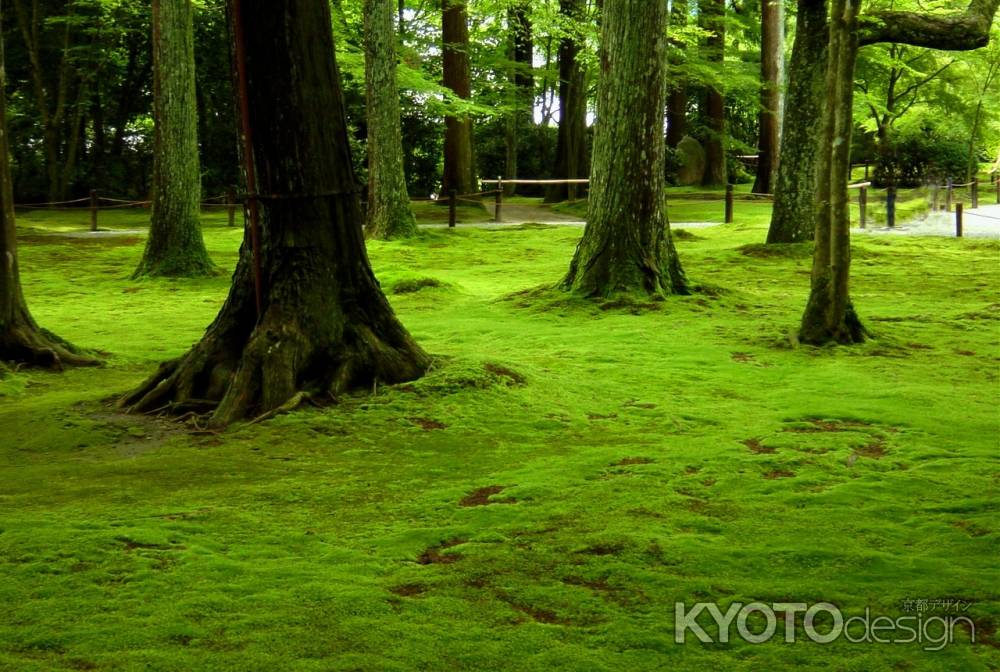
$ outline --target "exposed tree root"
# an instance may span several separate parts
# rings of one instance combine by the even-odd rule
[[[805,344],[821,346],[834,343],[842,345],[851,345],[864,343],[871,335],[861,322],[852,304],[849,301],[842,315],[838,316],[818,314],[807,312],[799,333],[799,341]]]
[[[143,413],[212,410],[207,427],[217,429],[250,417],[258,422],[293,409],[309,398],[333,398],[353,389],[371,389],[374,383],[391,384],[420,378],[429,366],[429,357],[414,343],[386,306],[387,313],[376,321],[377,329],[361,322],[364,316],[340,317],[328,316],[328,322],[290,316],[311,313],[271,309],[259,325],[235,315],[225,308],[202,340],[181,358],[164,363],[154,375],[118,403],[126,411]]]
[[[37,327],[30,318],[19,321],[0,332],[0,360],[19,366],[37,367],[60,371],[72,366],[97,366],[101,364],[99,359],[81,350],[47,330]]]

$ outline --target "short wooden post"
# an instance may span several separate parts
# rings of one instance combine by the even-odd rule
[[[449,228],[455,228],[456,223],[457,190],[451,189],[449,193]]]
[[[896,190],[895,186],[890,185],[887,190],[886,197],[886,203],[887,225],[890,229],[895,227],[896,213]]]
[[[996,203],[1000,205],[1000,177],[999,175],[995,182],[996,198]]]
[[[734,220],[734,184],[726,184],[725,201],[725,223],[732,223]]]
[[[946,205],[946,211],[951,213],[952,209],[954,193],[953,180],[949,177],[947,180]]]
[[[866,214],[867,212],[867,187],[861,186],[859,192],[860,229],[865,229],[867,220]]]
[[[963,204],[958,202],[955,206],[956,238],[963,238]]]
[[[973,181],[971,185],[971,208],[974,209],[979,208],[978,203],[979,199],[978,194],[979,181],[977,176]]]
[[[869,180],[869,163],[865,161],[864,168],[864,180],[867,181]]]
[[[89,204],[90,214],[90,231],[95,232],[98,230],[98,211],[99,201],[96,190],[90,190],[89,198],[90,198]]]
[[[930,188],[932,196],[932,212],[938,211],[939,207],[939,187],[936,183],[936,180],[931,184]]]
[[[235,226],[236,200],[236,193],[234,188],[230,187],[226,191],[226,198],[228,218],[228,226],[231,227]]]
[[[501,223],[502,219],[503,184],[502,177],[498,176],[497,181],[497,188],[495,198],[495,223]]]

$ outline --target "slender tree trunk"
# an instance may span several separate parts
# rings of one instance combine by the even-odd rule
[[[850,149],[853,126],[853,106],[854,74],[858,48],[857,23],[859,4],[853,0],[834,0],[830,18],[829,55],[825,84],[829,95],[822,119],[822,144],[817,171],[817,217],[811,294],[802,321],[799,337],[802,342],[819,345],[831,342],[849,344],[863,342],[867,334],[852,305],[849,292],[850,256],[848,183],[850,171]]]
[[[756,178],[753,188],[754,193],[771,193],[775,185],[780,154],[781,76],[783,69],[784,39],[784,23],[783,0],[762,0],[761,17],[762,43],[761,48],[761,110],[759,116],[758,160]]]
[[[671,236],[665,207],[663,162],[665,147],[663,128],[666,93],[666,3],[643,0],[615,0],[606,4],[602,25],[601,76],[598,98],[598,115],[594,151],[594,172],[587,226],[562,286],[590,298],[634,293],[659,296],[686,292],[685,278]]]
[[[471,76],[469,52],[469,38],[466,0],[442,0],[443,74],[444,85],[462,99],[469,99],[471,95]],[[446,195],[452,189],[462,195],[477,192],[477,178],[474,160],[473,123],[470,117],[449,115],[445,120],[444,170],[443,188]]]
[[[727,183],[725,98],[722,90],[709,84],[705,96],[703,114],[707,129],[707,135],[705,143],[706,166],[703,184],[710,186],[721,186]],[[700,6],[702,27],[711,33],[705,42],[706,60],[716,64],[721,71],[724,63],[725,43],[725,17],[726,9],[725,0],[704,0]]]
[[[559,70],[560,74],[559,95],[560,120],[559,124],[555,165],[552,176],[556,179],[586,179],[589,174],[586,119],[587,113],[587,92],[586,73],[579,58],[582,47],[576,36],[566,36],[559,43]],[[585,8],[583,0],[560,0],[560,11],[569,25],[573,26],[584,20]],[[553,185],[546,189],[545,202],[557,202],[566,200],[571,193],[578,194],[584,190],[568,185]]]
[[[191,0],[153,0],[154,114],[155,133],[153,210],[149,234],[144,254],[133,276],[204,276],[216,272],[205,247],[200,226],[201,181],[199,152],[192,13]]]
[[[818,214],[815,210],[817,165],[821,145],[822,115],[825,105],[825,87],[828,52],[827,0],[799,0],[794,45],[788,68],[787,98],[781,141],[781,159],[778,169],[772,217],[767,239],[767,244],[804,242],[813,239]]]
[[[687,82],[681,71],[683,63],[683,51],[684,47],[681,41],[673,40],[670,44],[670,71],[667,110],[667,129],[666,142],[669,147],[676,148],[687,132],[687,115],[688,99]],[[670,24],[671,32],[687,25],[687,2],[683,0],[677,0],[671,3]]]
[[[395,9],[393,0],[365,0],[364,13],[368,139],[367,143],[369,174],[368,205],[365,231],[368,238],[385,239],[408,237],[417,234],[416,222],[411,210],[405,177],[400,116],[399,93],[396,77],[396,39],[394,29]]]
[[[533,125],[534,106],[533,43],[533,30],[527,2],[520,0],[508,7],[508,30],[510,42],[510,60],[514,69],[510,78],[513,92],[512,99],[513,107],[505,122],[505,177],[514,178],[519,177],[518,160],[520,139]],[[506,195],[514,195],[517,186],[512,184],[505,188]]]
[[[45,367],[59,370],[68,365],[95,365],[96,361],[65,341],[38,326],[28,310],[20,284],[16,240],[16,231],[11,180],[9,166],[9,151],[6,124],[6,82],[2,36],[0,31],[0,362],[12,362],[19,364]],[[0,18],[4,8],[0,1]]]
[[[245,30],[248,124],[256,182],[247,185],[248,192],[261,194],[260,265],[263,271],[260,313],[256,310],[253,251],[247,232],[227,302],[200,342],[183,357],[168,363],[121,403],[134,411],[150,411],[165,407],[177,411],[214,409],[210,422],[213,427],[295,406],[306,395],[319,399],[335,397],[347,391],[411,380],[422,375],[430,361],[396,318],[373,273],[365,251],[358,183],[352,167],[344,104],[334,54],[329,4],[312,0],[229,0],[233,36],[239,36],[241,23]]]

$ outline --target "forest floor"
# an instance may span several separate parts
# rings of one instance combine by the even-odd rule
[[[425,231],[413,241],[370,244],[371,261],[399,316],[436,362],[420,381],[216,434],[198,433],[191,424],[116,414],[111,402],[198,339],[225,299],[242,234],[219,215],[205,216],[205,237],[213,258],[228,273],[203,280],[129,280],[142,252],[143,236],[52,238],[85,227],[86,213],[31,213],[20,217],[22,274],[29,303],[39,323],[81,346],[109,352],[106,367],[54,374],[20,370],[0,382],[0,670],[688,670],[997,670],[1000,666],[998,383],[1000,364],[1000,242],[870,235],[855,240],[853,299],[875,339],[851,349],[798,347],[792,340],[809,288],[809,245],[763,248],[768,203],[738,207],[737,224],[678,233],[678,249],[697,294],[652,303],[588,303],[545,289],[565,273],[581,229],[538,225]],[[833,602],[848,616],[967,616],[976,627],[976,644],[960,626],[940,651],[934,642],[817,644],[802,636],[753,646],[734,635],[729,643],[674,642],[675,604],[754,602]],[[673,203],[671,220],[711,221],[717,203]],[[103,228],[141,231],[143,213],[101,213]]]

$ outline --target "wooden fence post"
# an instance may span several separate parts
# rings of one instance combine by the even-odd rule
[[[952,210],[954,190],[952,177],[947,179],[946,206],[946,211],[951,212]]]
[[[996,203],[1000,205],[1000,176],[998,176],[995,182],[996,198]]]
[[[956,237],[961,239],[963,236],[963,207],[962,203],[957,203],[955,207]]]
[[[887,225],[890,229],[895,227],[896,213],[896,189],[894,185],[890,185],[887,190],[886,197],[886,203]]]
[[[98,211],[99,201],[96,190],[90,190],[89,198],[90,198],[89,206],[90,210],[90,231],[95,232],[98,230]]]
[[[971,185],[971,208],[974,209],[978,208],[978,193],[979,181],[977,176],[973,181]]]
[[[734,184],[726,184],[725,201],[725,223],[729,224],[734,221]]]
[[[449,193],[449,228],[455,228],[456,223],[457,190],[451,189]]]
[[[866,216],[867,210],[867,187],[861,186],[859,193],[860,228],[865,230],[867,218]]]
[[[236,198],[236,193],[234,188],[230,187],[226,191],[226,198],[228,217],[228,226],[231,227],[235,226]]]
[[[869,162],[866,161],[864,165],[864,180],[867,181],[869,180]]]
[[[931,183],[930,189],[932,196],[932,212],[937,212],[939,208],[939,185],[937,185],[936,180]]]
[[[497,181],[497,188],[495,202],[495,223],[501,223],[502,219],[503,184],[502,176],[498,176]]]

